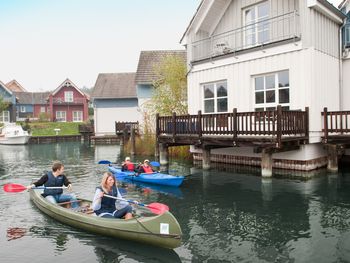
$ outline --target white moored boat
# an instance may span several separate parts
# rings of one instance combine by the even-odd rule
[[[18,125],[15,123],[6,123],[4,127],[0,128],[1,132],[0,133],[0,144],[14,145],[25,144],[27,143],[30,137],[30,136],[27,131],[23,130],[22,126]]]

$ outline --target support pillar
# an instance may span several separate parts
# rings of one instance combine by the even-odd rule
[[[262,151],[261,164],[261,169],[262,177],[272,177],[272,166],[273,164],[272,153],[265,150]]]
[[[166,144],[160,143],[159,146],[159,154],[160,164],[163,165],[167,165],[169,163],[168,156],[169,155],[168,146]]]
[[[331,172],[338,172],[338,158],[337,145],[334,145],[331,144],[327,145],[327,160],[328,158],[327,170]]]
[[[204,147],[202,149],[202,168],[205,170],[209,170],[210,168],[210,149],[208,149]]]
[[[131,134],[130,138],[131,142],[131,155],[134,156],[136,151],[135,136],[135,128],[133,127],[131,127]]]

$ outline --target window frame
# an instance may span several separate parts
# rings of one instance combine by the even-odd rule
[[[26,107],[24,106],[20,106],[20,112],[22,113],[26,113]]]
[[[213,82],[202,83],[201,85],[202,95],[202,110],[203,114],[214,114],[227,113],[228,111],[228,84],[226,78],[225,80],[221,80]],[[205,87],[211,85],[213,85],[214,90],[214,94],[213,98],[205,98]],[[225,99],[226,97],[226,101],[227,107],[226,111],[222,111],[218,112],[218,100],[221,99]],[[219,87],[221,83],[225,83],[226,87],[226,96],[224,96],[218,97],[217,95],[218,87]],[[206,112],[205,105],[205,101],[210,101],[208,100],[213,100],[214,102],[214,111],[212,112]]]
[[[65,111],[56,111],[55,116],[57,122],[67,122],[67,112]],[[65,115],[64,116],[64,118],[61,116],[59,118],[58,113],[61,115]]]
[[[270,42],[270,26],[268,21],[267,23],[267,29],[263,26],[263,30],[259,30],[259,26],[260,27],[262,23],[258,23],[265,20],[267,20],[270,18],[271,8],[269,1],[265,1],[258,3],[242,9],[243,23],[245,29],[243,32],[243,42],[244,46],[249,47],[253,47],[258,45],[262,43],[266,43]],[[258,17],[259,12],[259,7],[263,5],[266,5],[268,8],[268,13],[266,16]],[[264,32],[264,31],[268,31],[267,32],[268,37],[266,41],[260,41],[259,37],[259,33]],[[247,21],[247,12],[251,10],[254,10],[254,18],[248,22]],[[247,36],[254,36],[254,42],[252,38],[251,43],[248,43],[247,39]],[[249,34],[248,35],[248,30],[252,30],[253,33]]]
[[[266,73],[253,76],[252,75],[253,87],[253,93],[254,111],[265,111],[272,110],[276,109],[278,105],[281,105],[283,109],[290,109],[291,101],[290,90],[291,92],[290,77],[290,72],[291,71],[288,69],[278,71]],[[289,73],[288,74],[288,86],[284,86],[280,87],[279,85],[280,81],[280,73],[284,73],[285,72]],[[288,90],[288,102],[281,103],[280,100],[280,92],[283,90]],[[271,77],[269,76],[274,76],[274,87],[269,89],[266,88],[266,77]],[[266,102],[266,95],[267,91],[274,91],[275,102]],[[264,99],[263,103],[257,103],[256,100],[256,93],[258,92],[263,92],[263,95]],[[256,79],[258,79],[259,78],[263,78],[263,89],[256,89]]]
[[[73,102],[74,100],[74,98],[73,91],[65,91],[64,94],[64,101],[67,102]]]
[[[5,110],[1,112],[0,113],[0,122],[3,123],[9,123],[10,121],[10,111],[6,110]],[[6,118],[7,120],[7,121],[5,120]],[[5,115],[6,112],[6,117]]]
[[[72,112],[73,122],[83,122],[83,111],[74,111]],[[80,118],[76,118],[75,114],[78,114]]]

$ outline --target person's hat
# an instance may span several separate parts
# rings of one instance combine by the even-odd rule
[[[150,160],[146,159],[144,161],[145,164],[146,162],[149,163],[149,161]]]
[[[125,160],[126,161],[130,161],[130,157],[126,157]]]

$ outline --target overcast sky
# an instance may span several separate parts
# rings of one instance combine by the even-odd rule
[[[0,81],[6,83],[15,78],[27,91],[44,91],[56,89],[67,77],[80,88],[94,86],[98,73],[136,72],[140,50],[158,50],[183,49],[179,42],[201,0],[85,0],[0,0]],[[343,0],[333,0],[332,4],[337,5]]]

